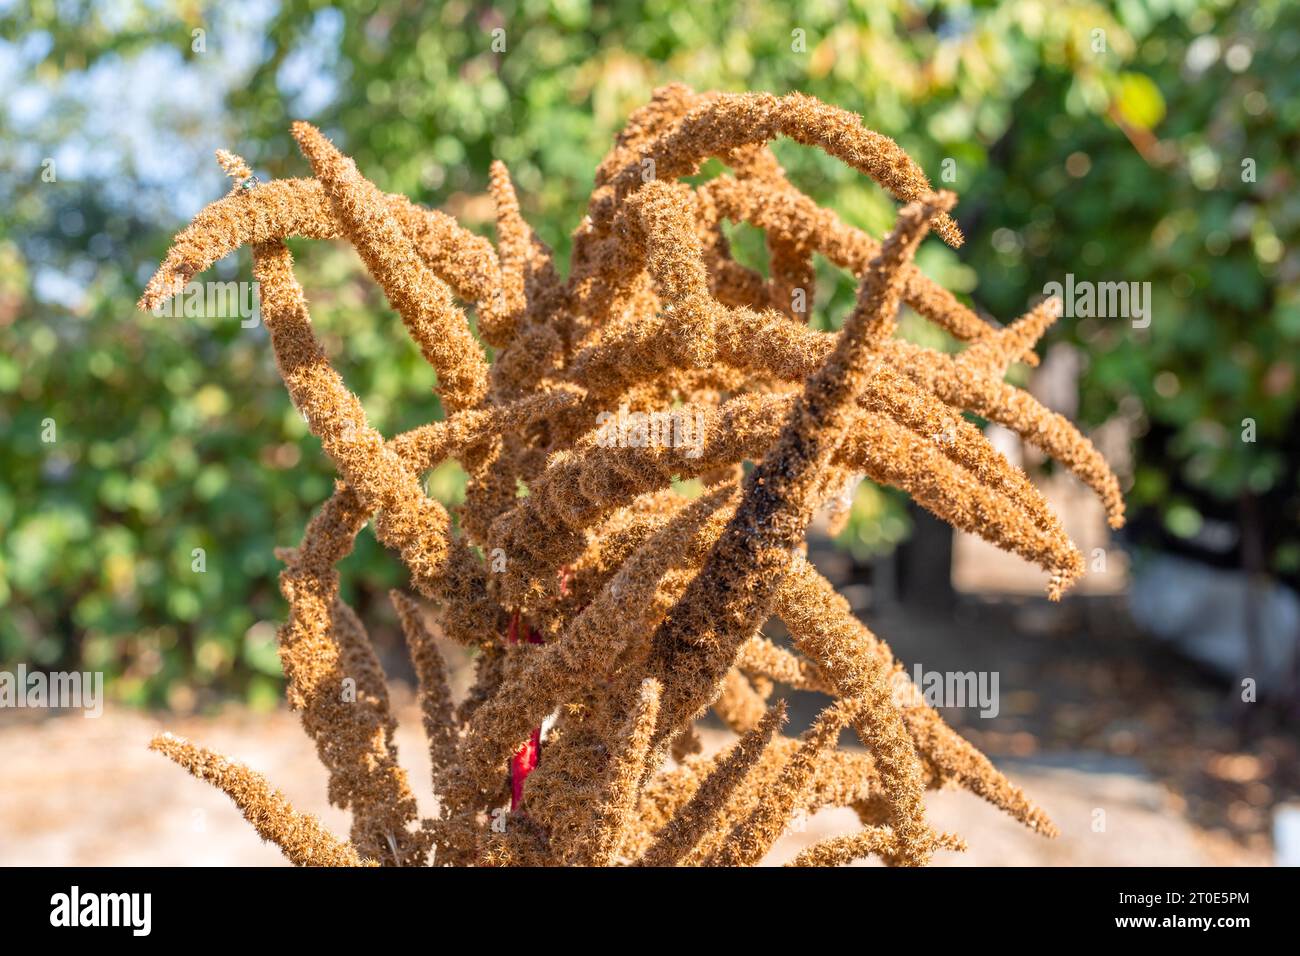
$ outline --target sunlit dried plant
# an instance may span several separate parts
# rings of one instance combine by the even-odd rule
[[[287,390],[341,476],[297,548],[281,551],[288,618],[278,635],[289,695],[328,770],[330,801],[353,812],[350,841],[342,841],[293,808],[257,774],[168,734],[152,746],[227,792],[261,834],[297,864],[758,864],[794,818],[830,805],[854,808],[864,829],[811,846],[794,862],[826,866],[873,854],[892,864],[918,865],[962,842],[927,825],[923,791],[958,784],[1043,834],[1056,832],[1047,817],[918,697],[897,694],[904,669],[803,555],[812,517],[864,478],[902,489],[935,514],[1047,569],[1054,599],[1082,572],[1084,562],[1035,486],[990,445],[963,411],[1003,424],[1070,468],[1099,494],[1115,527],[1123,521],[1119,485],[1094,447],[1069,423],[1002,379],[1010,363],[1026,360],[1059,309],[1050,299],[1004,329],[987,324],[911,264],[928,229],[958,246],[952,193],[938,192],[895,142],[865,128],[855,116],[801,95],[700,94],[673,84],[635,113],[598,170],[588,212],[575,233],[568,280],[526,223],[505,166],[493,164],[489,187],[497,209],[497,247],[443,215],[377,189],[311,125],[293,127],[315,178],[256,183],[243,160],[223,151],[218,159],[238,184],[181,231],[139,304],[153,308],[239,245],[251,245],[266,329]],[[350,241],[437,375],[446,419],[385,440],[324,354],[283,240],[289,236]],[[385,678],[362,623],[340,597],[336,567],[366,522],[399,555],[442,634],[476,653],[476,682],[457,705],[421,605],[393,592],[416,672],[440,813],[422,820],[397,756]],[[907,203],[881,243],[819,207],[790,183],[766,143],[782,135],[835,155]],[[861,279],[856,303],[839,334],[809,328],[815,252]],[[837,698],[799,741],[781,736],[785,702],[769,703],[775,683]],[[468,494],[456,520],[421,488],[422,473],[453,457],[468,471]],[[903,303],[968,345],[955,356],[923,348],[894,335]],[[766,278],[732,258],[722,222],[747,222],[765,231],[772,261]],[[703,756],[692,723],[711,708],[740,738],[720,755]],[[694,187],[680,182],[714,156],[733,171]],[[759,630],[773,614],[786,625],[795,651],[773,644]],[[473,307],[479,338],[495,351],[490,365],[457,301]],[[852,727],[867,751],[836,749],[843,728]],[[674,490],[674,481],[696,478],[704,491],[693,499]],[[610,440],[613,409],[626,430]]]

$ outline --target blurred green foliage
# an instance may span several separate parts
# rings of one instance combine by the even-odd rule
[[[984,170],[971,192],[997,199],[980,221],[995,241],[974,246],[969,260],[982,278],[977,295],[995,314],[1013,314],[1042,277],[1149,282],[1153,298],[1150,328],[1138,329],[1121,320],[1094,318],[1065,323],[1064,333],[1085,347],[1081,418],[1095,423],[1117,414],[1132,420],[1140,435],[1129,502],[1139,509],[1137,535],[1165,546],[1187,541],[1200,556],[1240,564],[1241,537],[1259,536],[1260,561],[1293,586],[1300,585],[1300,417],[1297,413],[1297,373],[1300,369],[1300,207],[1295,164],[1300,138],[1300,5],[1246,4],[1164,20],[1142,38],[1129,67],[1117,76],[1045,74],[1026,94],[999,146],[999,161]],[[1084,124],[1057,106],[1077,101],[1097,103],[1103,116]],[[1116,139],[1117,127],[1132,141],[1126,150]],[[1210,534],[1211,522],[1237,537]]]
[[[492,210],[483,193],[491,158],[510,165],[529,219],[564,260],[600,158],[629,113],[665,81],[722,89],[802,90],[854,111],[905,146],[937,182],[959,190],[968,243],[959,253],[928,242],[919,260],[927,273],[1005,321],[1067,272],[1092,280],[1151,281],[1156,305],[1149,330],[1118,320],[1065,321],[1054,334],[1086,345],[1082,416],[1093,423],[1120,413],[1143,434],[1131,499],[1176,535],[1195,537],[1200,516],[1254,494],[1285,510],[1267,545],[1277,571],[1296,573],[1296,343],[1300,330],[1295,173],[1300,13],[1282,2],[1011,0],[1004,2],[653,2],[604,6],[573,0],[476,4],[185,2],[0,2],[0,363],[0,659],[105,668],[120,699],[185,707],[230,691],[260,703],[278,697],[273,623],[283,617],[272,548],[295,543],[311,510],[329,494],[333,474],[278,384],[263,332],[232,317],[168,318],[138,313],[132,304],[175,230],[227,187],[210,154],[221,145],[242,153],[263,177],[305,173],[286,131],[296,117],[318,122],[380,186],[448,211],[490,236]],[[296,245],[315,318],[342,372],[386,434],[438,415],[434,380],[348,249]],[[882,234],[894,205],[863,178],[820,154],[780,141],[775,148],[796,183],[851,223]],[[893,494],[860,490],[845,539],[859,554],[890,547],[907,531],[905,514]],[[344,566],[345,588],[364,616],[386,614],[378,597],[404,575],[366,534]],[[852,280],[819,263],[816,324],[833,328],[853,297]],[[448,501],[460,493],[460,475],[450,466],[430,475],[431,491]],[[761,268],[762,236],[736,228],[737,255]],[[244,253],[204,278],[249,280]],[[1257,443],[1239,441],[1242,418],[1257,422]],[[1241,181],[1244,158],[1255,160],[1256,181]]]

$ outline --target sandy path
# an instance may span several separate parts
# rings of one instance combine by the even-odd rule
[[[299,808],[316,814],[339,835],[347,834],[347,815],[325,803],[323,770],[294,716],[282,710],[262,715],[234,708],[218,718],[179,718],[109,710],[102,718],[4,716],[0,730],[0,865],[283,865],[279,851],[261,841],[224,796],[145,748],[152,734],[165,728],[214,748],[267,774]],[[1181,819],[1168,792],[1124,762],[1091,766],[1076,756],[1063,768],[1044,760],[1003,766],[1050,812],[1064,834],[1053,842],[1032,835],[974,797],[958,792],[933,793],[929,801],[935,826],[963,834],[972,846],[967,854],[942,853],[937,865],[1118,865],[1265,864],[1268,858],[1207,835]],[[398,745],[425,814],[434,809],[427,783],[428,762],[415,713],[405,705]],[[856,819],[848,810],[833,810],[811,817],[804,832],[786,836],[769,861],[782,863],[817,838],[854,830]],[[721,731],[705,733],[707,746],[720,746],[728,736]],[[1105,831],[1092,829],[1097,809],[1105,810]]]

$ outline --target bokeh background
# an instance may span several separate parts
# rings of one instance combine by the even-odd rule
[[[921,267],[987,315],[1006,322],[1063,277],[1151,283],[1150,327],[1118,319],[1065,319],[1049,334],[1040,373],[1013,373],[1093,433],[1122,471],[1131,518],[1123,537],[1110,539],[1084,496],[1013,441],[998,440],[1051,491],[1095,565],[1094,583],[1060,607],[1047,608],[1034,575],[947,534],[890,491],[860,487],[847,531],[817,547],[906,662],[1000,669],[1014,705],[968,729],[993,751],[1026,760],[1049,751],[1112,758],[1159,783],[1177,815],[1262,854],[1277,840],[1278,815],[1300,790],[1295,749],[1300,569],[1300,189],[1300,5],[1278,1],[1197,0],[775,3],[670,0],[605,6],[574,0],[479,3],[111,0],[0,0],[0,662],[105,672],[112,705],[199,715],[230,707],[269,713],[283,700],[274,630],[284,611],[272,549],[296,542],[310,513],[329,493],[334,475],[278,383],[263,331],[229,317],[163,318],[133,306],[173,234],[228,186],[212,157],[218,146],[241,152],[262,178],[305,174],[287,127],[300,117],[320,125],[384,189],[448,211],[474,230],[493,235],[486,169],[494,157],[511,167],[528,218],[564,261],[600,158],[629,113],[666,81],[729,90],[803,91],[855,112],[906,147],[935,181],[959,191],[965,247],[924,246]],[[303,281],[331,353],[380,430],[391,434],[439,415],[434,379],[349,248],[297,244]],[[895,207],[872,183],[821,154],[781,141],[774,147],[797,185],[855,225],[883,234]],[[372,627],[397,678],[404,669],[384,591],[405,581],[399,565],[365,534],[343,568],[345,594]],[[820,262],[814,324],[834,328],[852,300],[853,280]],[[741,260],[764,269],[763,235],[741,226],[731,232]],[[429,475],[429,491],[454,504],[464,477],[452,464]],[[208,279],[250,280],[246,251],[221,262]],[[934,333],[904,319],[904,332],[941,346]],[[1222,612],[1209,632],[1198,594]],[[1242,679],[1260,682],[1255,701],[1242,702]],[[191,571],[193,548],[205,549],[206,572]]]

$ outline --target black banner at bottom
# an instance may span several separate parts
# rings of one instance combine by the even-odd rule
[[[910,937],[922,945],[968,926],[991,942],[1070,940],[1127,936],[1184,941],[1194,935],[1224,943],[1257,929],[1284,931],[1294,924],[1294,910],[1283,910],[1295,887],[1289,871],[1265,869],[902,869],[856,868],[828,870],[490,870],[86,869],[5,869],[2,895],[7,943],[37,937],[96,937],[120,946],[211,939],[218,945],[288,942],[375,945],[403,933],[464,933],[470,926],[541,942],[547,925],[568,922],[567,932],[603,946],[635,925],[647,934],[671,934],[688,918],[694,945],[713,925],[719,938],[734,942],[738,927],[744,936],[769,937],[778,909],[816,933],[869,919],[880,927],[881,941]]]

